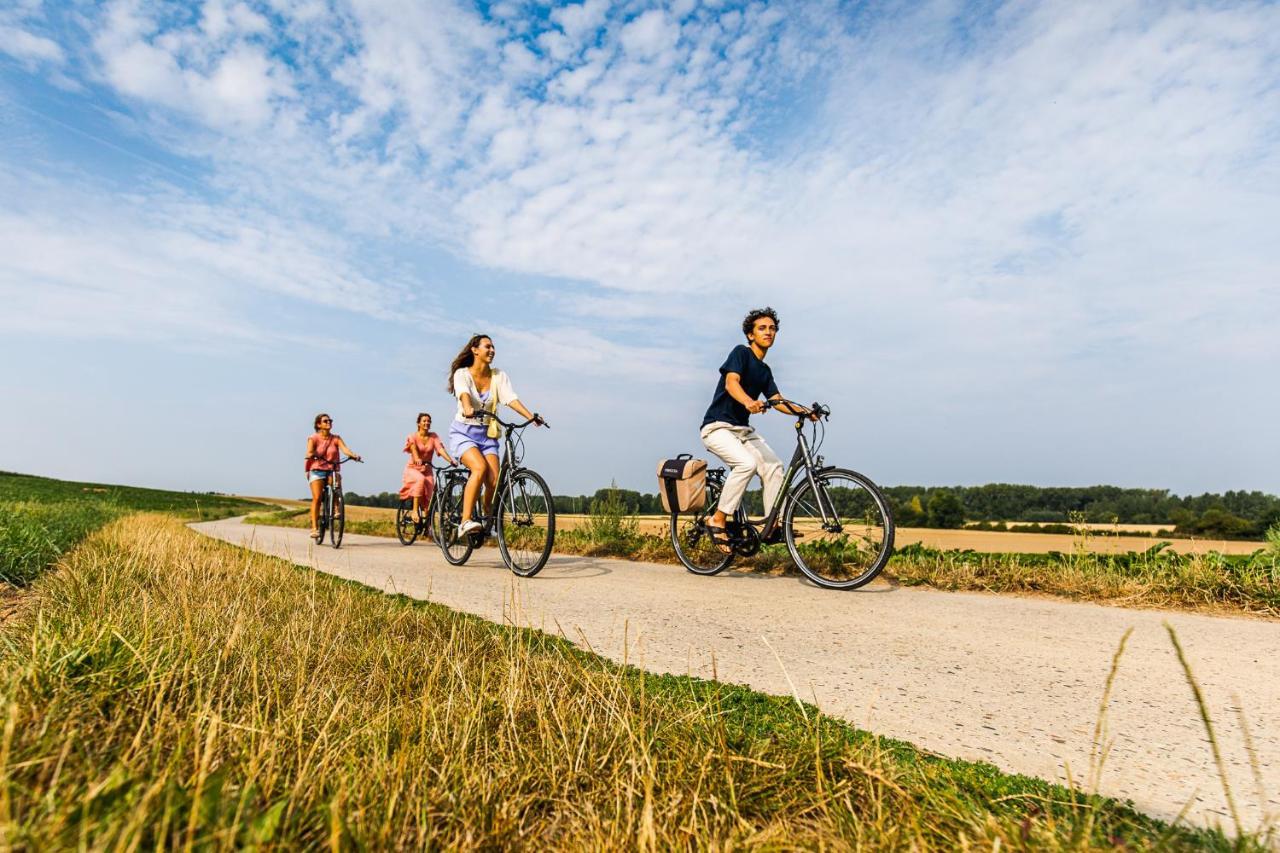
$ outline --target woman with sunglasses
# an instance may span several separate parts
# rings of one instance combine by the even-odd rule
[[[452,465],[455,461],[446,449],[438,434],[431,431],[432,418],[429,413],[421,412],[417,418],[417,431],[408,435],[403,450],[411,456],[403,472],[403,484],[399,494],[401,500],[412,498],[414,516],[420,518],[421,513],[429,509],[435,485],[432,457],[437,451]]]
[[[355,460],[361,460],[360,456],[350,449],[339,435],[332,433],[332,419],[327,413],[317,414],[314,420],[315,432],[307,439],[305,467],[312,496],[310,512],[311,538],[319,539],[318,516],[324,483],[331,477],[335,476],[340,467],[340,454],[344,453]]]
[[[492,366],[496,351],[492,339],[485,334],[475,334],[463,347],[451,364],[447,390],[458,399],[458,408],[450,429],[449,442],[451,453],[471,472],[463,493],[462,514],[457,533],[464,536],[485,526],[472,517],[476,501],[484,485],[483,513],[486,517],[492,514],[493,491],[496,487],[499,468],[499,443],[496,429],[489,431],[490,421],[482,413],[495,413],[498,405],[507,405],[526,419],[534,419],[538,427],[546,424],[540,417],[533,414],[520,401],[506,373]]]

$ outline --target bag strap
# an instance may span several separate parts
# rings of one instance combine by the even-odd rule
[[[679,503],[675,479],[667,478],[663,478],[663,484],[669,506],[672,512],[677,512],[679,509]]]

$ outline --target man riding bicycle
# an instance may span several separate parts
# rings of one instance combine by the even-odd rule
[[[768,406],[759,399],[762,395],[768,400],[781,400],[782,396],[764,359],[775,341],[779,325],[777,314],[771,307],[748,312],[741,326],[748,343],[736,345],[722,365],[712,401],[703,419],[700,435],[705,447],[723,461],[730,470],[714,513],[706,527],[718,548],[726,553],[730,548],[726,526],[727,518],[736,511],[754,475],[759,474],[763,485],[764,513],[768,515],[782,486],[784,464],[749,423],[749,415],[763,413]],[[780,402],[775,407],[790,414],[817,418],[808,408]],[[764,543],[781,542],[781,527],[776,525],[761,533]]]

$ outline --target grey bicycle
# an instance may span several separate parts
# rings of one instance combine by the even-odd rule
[[[436,512],[433,532],[446,560],[453,565],[463,565],[488,536],[495,535],[503,561],[512,572],[523,577],[533,577],[544,567],[551,553],[555,532],[555,512],[552,494],[544,479],[531,469],[522,466],[524,450],[522,431],[533,423],[546,423],[537,415],[521,423],[507,423],[493,413],[480,411],[477,415],[491,417],[504,427],[504,446],[493,501],[494,515],[477,518],[484,527],[461,537],[456,532],[462,519],[463,494],[469,475],[466,468],[449,468],[444,473],[443,482],[437,483]]]
[[[326,532],[329,534],[331,546],[336,549],[341,547],[345,529],[345,502],[341,480],[340,465],[350,461],[363,462],[360,458],[344,457],[339,460],[339,467],[334,469],[333,473],[323,481],[320,507],[317,516],[317,524],[318,536],[314,539],[317,545],[323,544]],[[313,455],[312,459],[321,459]]]
[[[797,445],[783,479],[783,486],[769,515],[758,523],[750,520],[741,504],[726,525],[727,541],[716,542],[708,528],[725,481],[725,468],[708,469],[706,507],[692,512],[672,512],[670,519],[670,537],[679,560],[692,574],[715,575],[729,567],[736,557],[753,557],[764,545],[785,543],[793,562],[815,585],[830,589],[855,589],[872,581],[885,567],[893,551],[894,525],[889,503],[877,485],[862,474],[843,468],[826,466],[822,456],[818,455],[831,412],[825,405],[815,403],[809,408],[818,418],[802,414],[796,416]],[[768,407],[786,406],[802,408],[788,400],[766,400]],[[806,422],[812,426],[812,442],[805,432]],[[773,531],[767,540],[761,531]]]

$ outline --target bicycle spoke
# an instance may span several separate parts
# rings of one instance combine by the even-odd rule
[[[499,544],[504,560],[512,571],[523,576],[531,576],[541,569],[549,556],[554,534],[554,507],[549,489],[539,476],[533,472],[525,470],[514,475],[502,495],[498,511],[497,528]]]
[[[713,541],[707,527],[719,497],[719,488],[709,484],[707,492],[707,503],[705,508],[692,512],[671,514],[670,534],[677,556],[688,571],[697,574],[712,575],[724,570],[732,562],[733,554],[723,552]]]
[[[797,564],[809,577],[821,585],[838,588],[854,588],[871,580],[883,567],[892,548],[893,526],[887,503],[874,484],[854,472],[835,468],[816,477],[816,485],[806,482],[798,488],[787,511],[787,531],[788,545]]]

